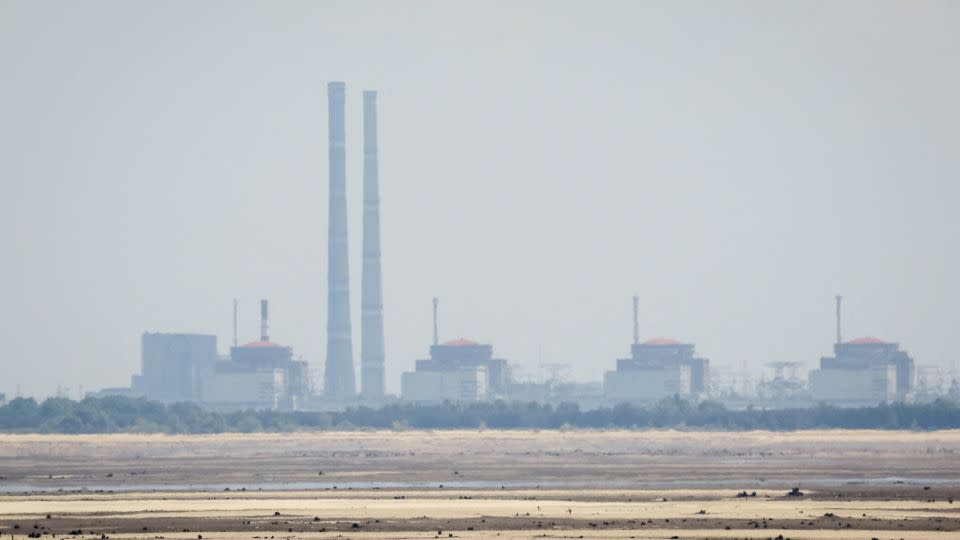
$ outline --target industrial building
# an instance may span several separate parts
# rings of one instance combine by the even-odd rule
[[[263,409],[280,409],[284,403],[283,394],[286,383],[283,369],[260,369],[256,370],[244,369],[228,360],[217,364],[213,372],[204,377],[202,387],[203,396],[200,403],[210,408],[222,410]]]
[[[639,342],[638,298],[634,296],[633,300],[634,342],[631,348],[631,357],[617,360],[615,371],[606,372],[604,378],[604,395],[609,402],[632,402],[637,403],[650,402],[676,395],[689,398],[699,398],[707,391],[709,368],[708,360],[695,356],[695,348],[693,344],[662,338]]]
[[[438,300],[433,298],[433,320],[434,336],[429,359],[416,360],[414,372],[402,373],[402,396],[404,400],[422,403],[436,403],[444,401],[480,401],[507,397],[511,379],[509,368],[506,360],[494,358],[492,345],[485,344],[462,338],[440,343],[437,328],[437,314]]]
[[[131,387],[132,394],[145,396],[149,399],[166,402],[200,401],[203,374],[209,372],[218,359],[216,336],[208,335],[177,333],[146,333],[141,336],[141,374],[132,376]]]
[[[898,344],[871,337],[865,337],[843,342],[841,330],[841,296],[836,296],[836,341],[834,347],[834,357],[821,357],[819,369],[811,371],[809,379],[811,396],[814,401],[848,406],[875,405],[881,402],[906,401],[912,398],[915,378],[915,362],[905,351],[901,351]]]
[[[307,364],[295,358],[291,348],[269,341],[266,300],[261,302],[261,339],[241,346],[237,339],[237,301],[234,305],[234,342],[227,356],[218,355],[216,336],[179,333],[143,333],[141,345],[141,373],[132,377],[130,388],[104,389],[102,393],[141,396],[164,402],[193,401],[217,408],[264,408],[297,409],[308,406],[330,410],[360,403],[375,405],[386,403],[384,325],[380,233],[380,213],[376,91],[363,91],[363,209],[360,366],[359,395],[353,356],[349,281],[346,158],[346,86],[341,81],[328,84],[329,199],[326,351],[322,397],[311,394]],[[572,401],[592,406],[620,402],[647,403],[676,395],[699,400],[710,390],[709,360],[697,356],[694,344],[661,338],[640,342],[638,298],[633,296],[633,340],[629,358],[616,359],[616,369],[605,373],[602,382],[570,383],[555,377],[542,382],[514,381],[507,361],[493,357],[493,346],[460,338],[440,344],[437,331],[437,302],[434,298],[434,335],[429,358],[416,361],[415,371],[402,373],[401,397],[412,402],[473,401],[496,399],[534,400],[554,403]],[[775,377],[762,381],[755,392],[745,392],[733,382],[725,398],[772,403],[801,403],[871,404],[912,399],[916,375],[913,359],[896,344],[870,337],[844,342],[840,340],[840,300],[837,296],[837,339],[832,357],[821,358],[819,369],[810,372],[806,388],[796,375],[797,362],[771,362]]]
[[[419,402],[466,401],[481,401],[506,396],[509,379],[509,370],[506,360],[493,358],[492,346],[461,338],[431,346],[429,359],[416,360],[416,371],[403,373],[402,378],[402,396],[404,400]]]
[[[821,358],[820,368],[810,373],[810,388],[813,401],[842,405],[875,405],[881,402],[905,401],[912,397],[915,372],[914,361],[905,351],[901,351],[898,344],[871,337],[865,337],[834,345],[834,356]]]
[[[192,401],[219,408],[255,407],[296,409],[306,405],[307,398],[316,397],[310,392],[307,363],[294,359],[291,348],[271,342],[267,334],[267,302],[261,302],[262,327],[260,340],[242,345],[238,342],[238,306],[234,300],[234,341],[228,357],[218,356],[216,336],[192,334],[148,333],[143,334],[141,374],[133,376],[130,388],[105,389],[105,394],[142,396],[165,402]],[[346,88],[343,82],[330,82],[328,86],[329,201],[326,351],[323,395],[321,400],[310,400],[322,408],[339,408],[355,403],[358,397],[353,358],[349,282],[345,116]],[[362,258],[360,397],[364,403],[377,404],[386,402],[379,201],[379,180],[377,126],[377,92],[366,90],[363,94],[363,231]],[[488,375],[483,375],[477,385],[477,395],[486,395]]]
[[[229,409],[260,408],[294,410],[300,408],[309,393],[309,385],[306,362],[294,359],[292,348],[272,342],[268,334],[268,300],[261,300],[261,335],[259,340],[240,346],[233,345],[228,359],[217,362],[203,380],[201,397],[200,401],[211,408]]]
[[[306,362],[294,359],[292,349],[270,341],[268,334],[268,302],[261,300],[261,333],[260,340],[237,347],[236,326],[233,346],[228,357],[220,357],[217,352],[217,338],[211,335],[155,333],[144,333],[142,339],[142,374],[133,376],[129,394],[169,403],[189,401],[220,409],[266,408],[271,409],[297,409],[310,392]],[[108,394],[115,395],[125,394],[124,389],[112,389]],[[235,322],[237,306],[235,302]]]
[[[406,372],[402,374],[402,395],[404,400],[417,403],[440,403],[444,401],[459,402],[485,401],[488,397],[487,372],[483,366],[465,366],[457,369],[429,370],[422,370],[414,372]]]

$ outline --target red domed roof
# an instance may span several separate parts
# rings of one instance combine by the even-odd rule
[[[480,343],[470,340],[462,338],[452,340],[442,343],[443,346],[473,346],[480,345]]]
[[[258,341],[256,342],[251,342],[244,345],[240,348],[256,348],[277,347],[283,347],[276,343],[264,341]]]
[[[661,345],[659,346],[668,345],[683,345],[683,343],[679,341],[673,339],[663,338],[655,338],[643,342],[642,345]]]
[[[857,345],[876,344],[886,344],[889,342],[873,337],[861,337],[848,341],[847,344]]]

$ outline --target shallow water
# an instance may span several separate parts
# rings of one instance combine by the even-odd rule
[[[582,489],[598,489],[609,488],[632,489],[727,488],[736,490],[766,488],[798,484],[802,487],[832,487],[848,485],[880,486],[887,485],[936,485],[943,486],[960,485],[960,478],[887,477],[873,478],[851,477],[809,477],[799,481],[795,478],[768,478],[762,479],[708,479],[667,481],[581,482],[551,481],[547,482],[507,481],[394,482],[264,482],[243,484],[209,483],[146,483],[49,485],[22,483],[0,484],[0,493],[7,494],[73,492],[180,492],[185,491],[200,492],[249,491],[352,490],[442,489]]]

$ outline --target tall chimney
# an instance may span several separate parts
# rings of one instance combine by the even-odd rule
[[[379,200],[377,121],[377,93],[373,91],[363,91],[364,140],[363,145],[363,226],[361,304],[361,396],[367,401],[380,401],[385,393],[385,356],[383,318]]]
[[[836,344],[838,345],[842,343],[841,326],[841,308],[842,296],[838,295],[835,297],[836,301]]]
[[[239,344],[239,304],[238,299],[234,298],[233,301],[233,346],[238,348]]]
[[[633,344],[639,344],[640,337],[639,332],[639,297],[635,294],[633,297]]]
[[[328,298],[327,351],[325,365],[325,397],[334,400],[345,400],[354,398],[356,391],[353,363],[349,295],[349,280],[345,156],[345,83],[332,81],[328,86],[329,186],[328,267]]]
[[[260,302],[261,320],[261,334],[260,341],[265,342],[269,342],[268,325],[268,300],[263,298]]]
[[[439,345],[438,324],[438,298],[434,297],[432,302],[433,306],[433,346]]]

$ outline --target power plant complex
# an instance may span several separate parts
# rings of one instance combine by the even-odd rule
[[[640,343],[639,314],[639,297],[633,296],[634,336],[630,359],[617,359],[615,371],[606,372],[604,380],[604,391],[608,400],[616,402],[635,402],[652,401],[676,395],[688,398],[700,398],[706,395],[709,372],[708,360],[694,356],[694,345],[666,338],[655,338]]]
[[[260,300],[260,339],[240,345],[238,301],[234,300],[234,339],[227,355],[219,354],[216,336],[178,333],[143,333],[141,344],[141,368],[128,388],[102,390],[99,394],[125,394],[168,402],[192,401],[215,409],[339,409],[361,404],[377,405],[399,400],[417,404],[511,400],[578,403],[586,407],[628,403],[648,403],[676,396],[691,400],[716,399],[735,405],[810,406],[820,403],[854,406],[915,399],[918,373],[912,358],[896,344],[873,338],[841,340],[840,297],[836,298],[837,333],[833,356],[822,358],[805,382],[795,374],[800,362],[771,362],[775,376],[753,385],[747,375],[711,369],[709,360],[698,355],[693,343],[659,337],[641,340],[639,297],[633,296],[633,336],[629,357],[611,360],[601,382],[574,383],[561,376],[566,365],[540,363],[552,375],[536,380],[518,379],[507,360],[495,356],[492,344],[459,338],[441,342],[438,330],[438,300],[433,298],[433,338],[428,358],[414,361],[414,370],[402,374],[400,396],[388,395],[385,377],[386,358],[380,234],[380,206],[376,91],[363,91],[362,233],[359,386],[356,381],[350,307],[346,142],[346,85],[341,82],[328,83],[328,131],[329,189],[326,347],[322,391],[312,383],[307,362],[294,355],[292,348],[269,340],[269,302]]]
[[[183,334],[143,334],[141,374],[133,377],[129,393],[163,401],[192,401],[216,408],[270,408],[297,409],[313,407],[340,408],[356,403],[376,404],[386,401],[380,234],[377,124],[377,92],[363,91],[363,219],[361,301],[360,389],[358,395],[354,369],[350,301],[347,211],[346,136],[346,85],[340,81],[328,83],[328,144],[329,186],[326,354],[323,392],[315,395],[310,385],[306,362],[293,359],[292,349],[269,341],[268,334],[268,302],[261,300],[261,336],[259,341],[238,346],[238,302],[234,300],[234,344],[228,357],[218,356],[216,336]],[[125,389],[107,389],[107,393],[124,392]]]

